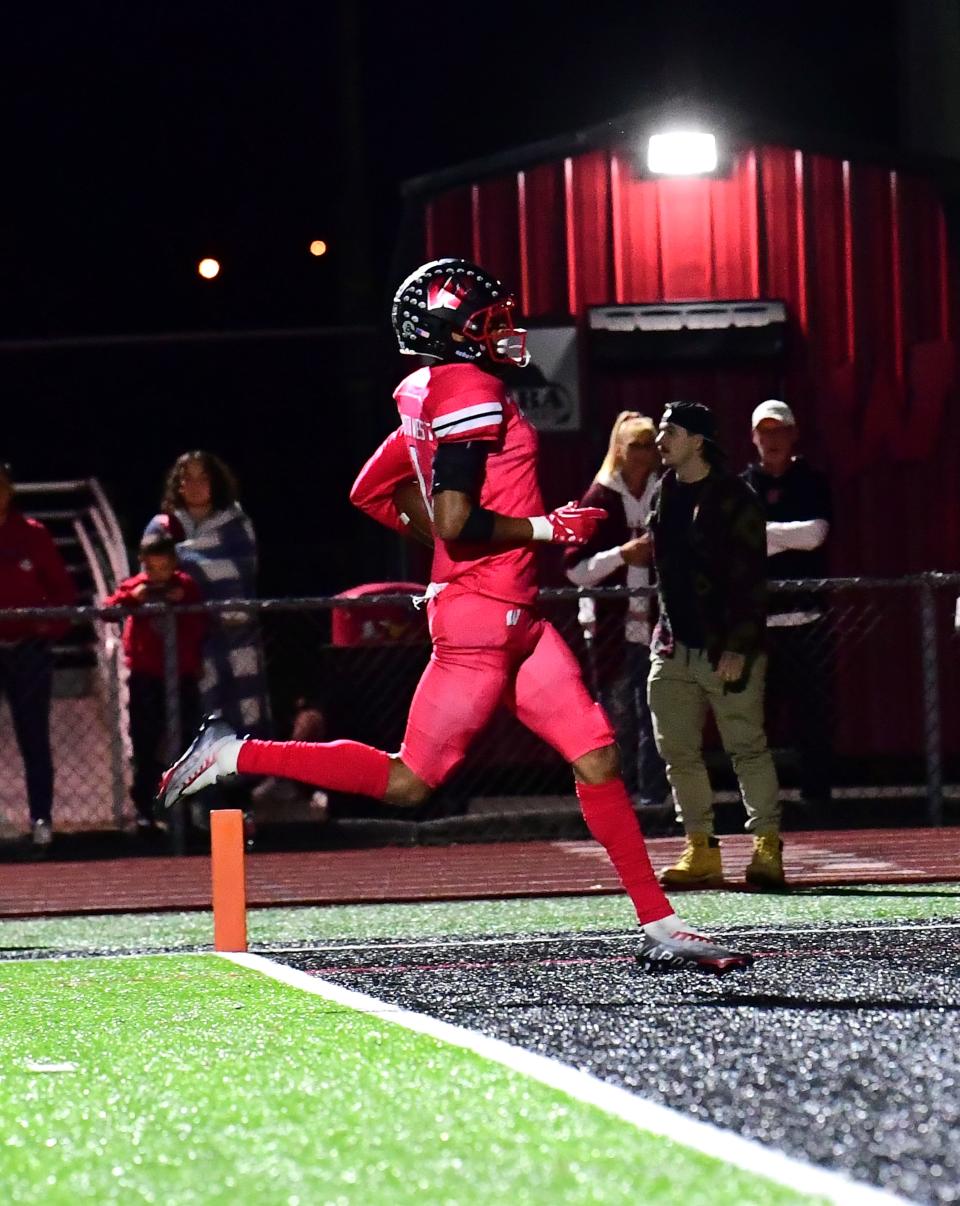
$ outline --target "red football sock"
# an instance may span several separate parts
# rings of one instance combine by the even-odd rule
[[[248,739],[242,743],[237,760],[237,772],[254,775],[273,775],[297,780],[326,789],[368,796],[381,800],[385,799],[390,769],[390,757],[386,752],[355,741],[341,740],[325,743],[312,743],[295,741],[279,742]]]
[[[577,782],[576,789],[583,816],[592,835],[606,850],[635,908],[640,925],[672,915],[673,909],[655,878],[641,830],[622,779],[616,779],[602,784],[590,785]]]

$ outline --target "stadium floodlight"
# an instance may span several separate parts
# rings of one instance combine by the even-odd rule
[[[674,176],[687,176],[708,174],[717,170],[718,160],[716,137],[711,133],[692,131],[674,131],[651,135],[648,142],[647,157],[647,168],[652,174]]]
[[[215,258],[204,258],[199,263],[197,269],[199,275],[205,279],[213,279],[219,274],[221,265]]]

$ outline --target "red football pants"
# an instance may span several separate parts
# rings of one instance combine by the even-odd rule
[[[462,761],[470,744],[490,720],[499,705],[507,706],[528,729],[548,743],[569,763],[616,740],[604,710],[592,700],[585,687],[577,660],[552,625],[537,617],[533,609],[447,588],[428,604],[433,653],[414,695],[400,754],[402,761],[427,784],[436,788]]]

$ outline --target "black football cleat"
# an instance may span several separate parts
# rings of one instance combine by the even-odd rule
[[[690,970],[719,975],[732,971],[747,969],[754,963],[754,955],[727,950],[700,934],[680,930],[664,938],[655,938],[645,933],[641,935],[640,946],[635,957],[641,970],[650,973]]]

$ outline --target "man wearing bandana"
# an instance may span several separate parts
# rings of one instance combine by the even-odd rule
[[[748,485],[726,469],[711,410],[695,402],[670,403],[659,424],[657,443],[666,471],[653,498],[650,522],[658,581],[659,618],[653,636],[648,694],[658,748],[666,764],[678,815],[686,835],[686,848],[676,865],[662,872],[661,882],[672,889],[719,886],[723,881],[720,845],[714,834],[713,794],[702,752],[702,732],[708,709],[712,712],[739,783],[755,848],[745,878],[754,888],[784,888],[778,780],[764,730],[766,591],[766,529],[762,504]]]

